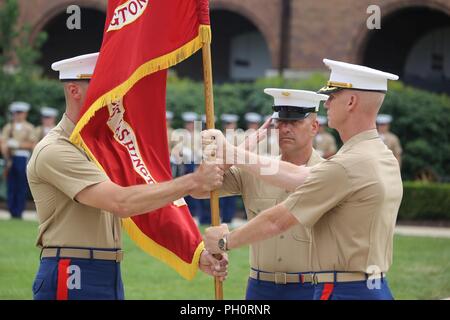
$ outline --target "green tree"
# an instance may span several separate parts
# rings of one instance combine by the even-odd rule
[[[20,10],[17,0],[5,0],[0,5],[0,125],[2,125],[7,121],[8,109],[10,103],[14,101],[21,100],[28,102],[32,105],[32,109],[30,113],[30,117],[33,122],[37,123],[39,116],[39,107],[45,104],[52,104],[56,107],[62,106],[64,99],[63,94],[58,83],[52,80],[42,79],[42,71],[37,62],[40,57],[40,48],[47,38],[46,33],[40,33],[31,40],[31,30],[30,26],[24,25],[19,25],[18,20]]]

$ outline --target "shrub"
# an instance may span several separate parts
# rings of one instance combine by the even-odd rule
[[[450,184],[438,183],[410,182],[404,182],[404,190],[402,203],[399,212],[399,220],[450,220]]]

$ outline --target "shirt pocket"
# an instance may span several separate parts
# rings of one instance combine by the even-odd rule
[[[311,233],[310,229],[306,228],[302,225],[299,222],[298,224],[292,227],[290,231],[293,238],[294,239],[298,241],[307,242],[311,242]]]
[[[265,210],[273,207],[277,204],[277,200],[276,199],[268,198],[249,198],[244,201],[246,211],[248,219],[249,220],[255,217],[260,213]]]

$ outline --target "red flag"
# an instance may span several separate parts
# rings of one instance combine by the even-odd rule
[[[82,147],[99,167],[106,172],[112,181],[122,186],[159,183],[171,179],[165,115],[165,104],[167,69],[187,58],[201,48],[204,43],[210,42],[210,36],[208,0],[109,0],[103,43],[81,116],[71,137],[73,143]],[[200,234],[183,198],[165,207],[155,211],[123,220],[123,226],[130,236],[144,251],[166,263],[187,279],[192,279],[197,271],[199,257],[204,245]]]

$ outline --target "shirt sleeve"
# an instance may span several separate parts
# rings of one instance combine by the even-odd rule
[[[304,183],[299,187],[282,203],[299,221],[305,227],[310,228],[326,213],[335,207],[352,192],[351,184],[346,171],[342,165],[331,160],[329,160],[312,167],[310,174]]]
[[[109,180],[108,176],[92,162],[77,148],[68,142],[63,141],[43,148],[37,156],[35,162],[35,172],[39,178],[54,186],[69,197],[74,200],[77,194],[84,189],[89,186]]]
[[[219,195],[221,196],[234,195],[238,195],[242,194],[242,185],[243,187],[242,181],[241,170],[234,166],[225,172],[222,186],[219,190]]]

